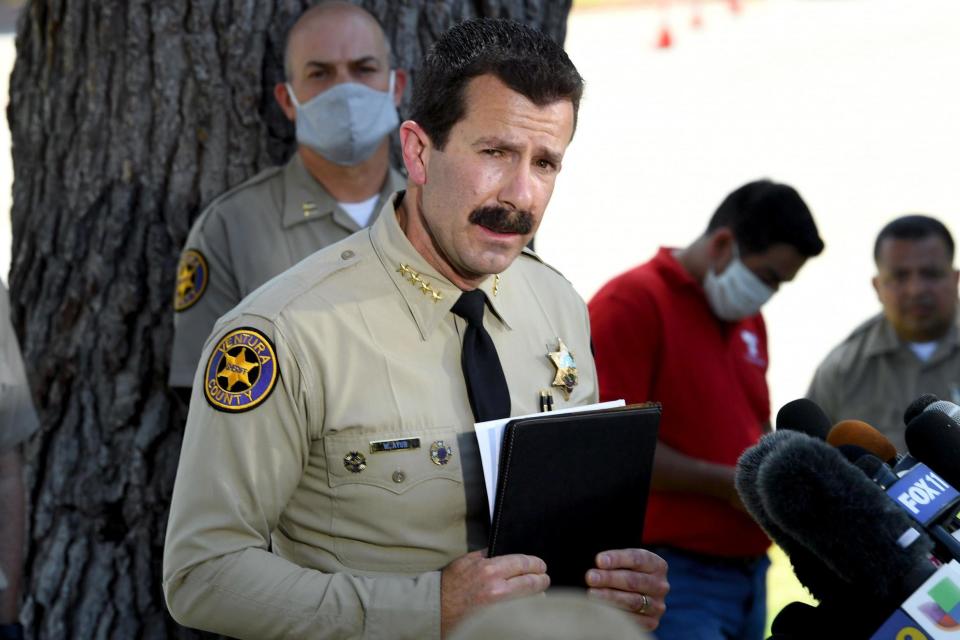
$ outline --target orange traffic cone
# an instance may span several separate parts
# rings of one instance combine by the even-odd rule
[[[657,48],[664,49],[672,47],[672,37],[669,29],[667,25],[663,24],[661,28],[657,43]]]

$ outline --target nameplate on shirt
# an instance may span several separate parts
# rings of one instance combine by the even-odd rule
[[[420,437],[408,438],[388,440],[370,441],[370,453],[374,453],[409,450],[420,448]]]

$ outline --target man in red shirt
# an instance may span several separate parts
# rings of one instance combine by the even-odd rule
[[[727,197],[713,215],[705,233],[684,249],[662,248],[653,259],[609,281],[589,304],[601,400],[660,401],[663,409],[643,541],[669,562],[671,592],[656,636],[661,640],[680,638],[687,640],[762,639],[765,625],[765,586],[767,537],[744,510],[734,487],[735,461],[769,429],[770,404],[765,376],[768,363],[766,332],[760,308],[784,283],[792,280],[808,258],[819,254],[824,246],[807,205],[792,187],[762,179],[742,186]]]

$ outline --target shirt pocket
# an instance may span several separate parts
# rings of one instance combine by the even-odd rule
[[[342,564],[359,569],[382,571],[421,571],[438,569],[465,550],[466,505],[460,456],[457,450],[457,429],[449,427],[413,431],[339,432],[324,437],[328,483],[332,501],[332,530],[335,552]]]

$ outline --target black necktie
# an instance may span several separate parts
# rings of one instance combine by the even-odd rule
[[[482,291],[478,289],[462,293],[452,308],[453,312],[467,321],[467,326],[464,333],[461,362],[470,402],[474,417],[477,422],[509,417],[511,408],[509,392],[501,364],[494,344],[489,334],[483,326],[483,319],[486,297]]]

